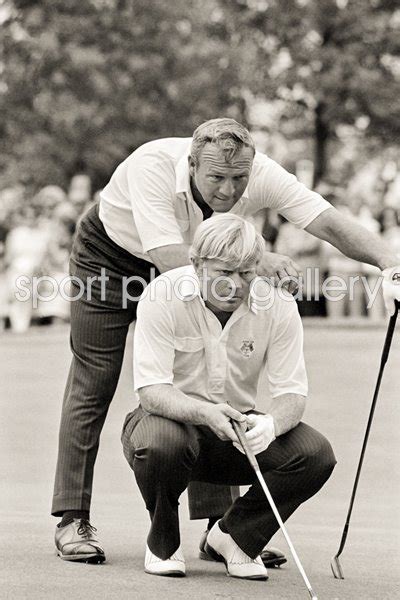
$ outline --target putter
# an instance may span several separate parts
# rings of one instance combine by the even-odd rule
[[[385,365],[387,361],[400,305],[399,301],[395,301],[395,312],[390,318],[387,331],[381,358],[380,368],[374,393],[371,407],[363,443],[354,484],[348,511],[338,551],[331,561],[331,567],[333,574],[336,579],[344,579],[343,571],[340,563],[339,558],[344,548],[347,537],[352,511],[357,489],[364,457],[374,413],[379,391]]]
[[[256,458],[249,446],[246,438],[238,422],[232,420],[232,425],[251,466],[255,472],[261,486],[266,496],[272,510],[276,518],[284,536],[300,573],[304,581],[312,600],[318,600],[312,589],[311,585],[304,570],[294,547],[290,539],[284,524],[264,479]]]

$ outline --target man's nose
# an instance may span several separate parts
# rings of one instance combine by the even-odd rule
[[[230,276],[230,278],[232,281],[236,290],[240,290],[243,286],[243,282],[241,277],[239,273],[231,273]]]
[[[234,191],[234,187],[233,182],[229,179],[225,179],[223,183],[221,184],[220,188],[220,192],[223,196],[227,197],[231,197],[233,195]]]

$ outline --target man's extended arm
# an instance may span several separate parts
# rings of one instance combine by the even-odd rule
[[[169,270],[190,264],[189,255],[189,244],[174,244],[160,247],[147,251],[153,263],[161,273],[163,273]]]
[[[332,207],[324,211],[317,217],[306,227],[306,231],[332,244],[344,254],[350,258],[376,266],[383,270],[398,265],[399,259],[387,243],[379,236],[367,230],[361,225]]]
[[[155,384],[138,389],[141,406],[149,413],[180,422],[196,425],[203,425],[208,426],[221,440],[231,440],[238,443],[236,435],[230,423],[230,418],[240,422],[245,421],[245,417],[238,411],[227,404],[216,404],[191,398],[174,386],[170,384]]]

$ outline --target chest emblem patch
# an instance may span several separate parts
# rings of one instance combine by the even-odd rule
[[[242,354],[245,358],[249,358],[254,350],[254,340],[243,340],[240,350]]]

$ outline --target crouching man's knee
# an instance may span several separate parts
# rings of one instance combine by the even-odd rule
[[[199,450],[198,442],[192,427],[165,418],[152,415],[148,415],[141,420],[127,439],[123,437],[124,454],[137,477],[145,476],[156,481],[167,481],[172,477],[176,478],[181,473],[189,473],[196,462]]]
[[[330,477],[337,462],[331,445],[327,439],[321,434],[315,431],[313,437],[312,444],[310,444],[309,451],[304,454],[306,471],[308,471],[309,483],[309,491],[316,491],[321,488]]]
[[[316,465],[321,474],[328,474],[327,477],[329,477],[333,470],[337,462],[331,445],[327,439],[322,436],[321,437],[320,445],[317,453],[314,457],[314,461],[316,462]]]

